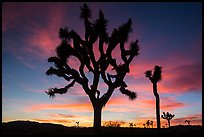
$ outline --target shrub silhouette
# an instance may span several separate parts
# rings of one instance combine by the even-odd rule
[[[162,67],[161,66],[157,66],[157,64],[154,68],[154,71],[152,75],[152,70],[149,70],[145,72],[146,77],[149,78],[149,79],[153,85],[153,92],[156,99],[156,110],[157,126],[158,131],[160,134],[160,100],[159,95],[157,91],[157,82],[161,81],[162,77],[161,72],[162,74],[162,69],[161,71]]]
[[[168,112],[167,113],[163,112],[163,115],[161,115],[162,118],[167,120],[169,127],[170,129],[170,121],[175,115]]]
[[[117,121],[105,121],[103,125],[106,127],[120,127],[122,123],[123,124],[125,123],[118,121]]]
[[[51,67],[47,70],[46,75],[56,75],[65,79],[68,83],[67,85],[61,88],[56,88],[56,87],[48,89],[49,90],[45,92],[51,97],[53,97],[57,94],[63,94],[67,93],[69,89],[75,85],[75,83],[80,84],[89,98],[92,104],[94,112],[94,120],[93,127],[101,127],[101,113],[102,109],[106,104],[115,90],[115,89],[119,89],[121,93],[126,95],[132,100],[136,98],[137,94],[127,89],[127,85],[124,80],[126,74],[130,72],[130,65],[134,57],[138,55],[139,51],[138,40],[130,43],[129,49],[125,49],[125,44],[128,40],[129,33],[131,32],[132,28],[131,29],[132,22],[131,18],[124,24],[113,30],[110,36],[108,35],[106,27],[108,22],[105,18],[103,12],[99,9],[99,17],[95,21],[91,22],[91,11],[89,7],[85,4],[81,7],[80,18],[84,19],[85,33],[85,40],[78,35],[74,30],[69,30],[67,27],[59,29],[59,37],[61,41],[60,45],[56,49],[57,56],[49,57],[47,62],[52,62],[55,64],[55,68]],[[118,64],[115,58],[113,58],[113,50],[119,45],[121,54],[120,55],[123,62],[122,64]],[[74,56],[79,60],[80,64],[78,69],[71,68],[69,61],[70,56]],[[98,89],[100,78],[101,78],[108,88],[106,92],[102,95],[101,91]],[[99,44],[98,48],[100,55],[97,61],[93,48],[93,47],[98,40]],[[85,72],[86,70],[93,74],[93,78],[87,77]],[[111,66],[114,74],[109,71]],[[107,46],[106,51],[104,47],[105,43]]]

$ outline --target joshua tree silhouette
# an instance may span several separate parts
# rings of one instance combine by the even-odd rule
[[[78,128],[79,126],[79,121],[76,122],[77,126]]]
[[[153,92],[156,99],[156,110],[157,126],[158,131],[160,134],[160,100],[159,95],[157,91],[157,82],[161,81],[162,77],[161,75],[162,71],[161,69],[163,68],[161,66],[157,66],[157,64],[154,69],[153,76],[152,74],[152,70],[149,70],[145,72],[146,77],[149,78],[149,79],[153,85]]]
[[[188,123],[189,126],[191,121],[190,120],[186,120],[183,122]]]
[[[175,115],[168,112],[167,113],[163,112],[163,115],[161,115],[162,118],[167,120],[169,127],[170,129],[170,121]]]
[[[81,8],[80,17],[84,19],[85,33],[85,40],[80,37],[76,32],[67,28],[60,28],[59,32],[59,36],[61,40],[61,43],[56,49],[57,56],[55,56],[48,58],[48,62],[54,62],[56,68],[51,67],[47,70],[46,74],[51,75],[53,74],[63,78],[68,81],[69,84],[64,87],[60,88],[56,88],[56,87],[48,89],[49,90],[45,92],[51,97],[53,97],[57,94],[63,94],[67,93],[69,88],[73,87],[76,83],[80,84],[89,98],[92,104],[94,112],[94,120],[93,127],[101,127],[101,113],[102,109],[106,104],[117,87],[121,93],[127,95],[132,100],[136,98],[137,94],[127,89],[127,85],[124,81],[126,74],[130,72],[130,64],[135,56],[139,54],[138,40],[130,43],[129,49],[125,49],[125,44],[128,40],[128,36],[132,29],[131,26],[132,22],[130,17],[126,24],[121,25],[118,29],[114,29],[111,35],[109,36],[106,30],[107,22],[102,11],[100,9],[98,19],[92,22],[90,20],[91,15],[91,11],[89,7],[85,4]],[[119,65],[113,57],[113,50],[119,45],[121,54],[120,55],[123,63]],[[70,56],[74,56],[80,61],[80,65],[78,69],[75,69],[71,67],[68,61]],[[108,87],[106,92],[102,95],[98,88],[100,78]],[[97,61],[93,48],[95,42],[96,43],[98,38],[99,45],[99,51],[100,55]],[[87,77],[88,72],[93,74],[93,78]],[[106,44],[108,48],[104,48],[104,44]],[[111,67],[113,71],[109,71]]]
[[[146,124],[147,128],[150,128],[151,125],[153,129],[153,121],[151,120],[147,120]]]
[[[133,123],[131,121],[129,124],[129,127],[133,127]]]
[[[153,121],[150,120],[150,124],[152,127],[153,129]]]
[[[150,120],[147,120],[146,124],[148,129],[150,126]]]
[[[143,124],[144,128],[146,128],[146,123]]]

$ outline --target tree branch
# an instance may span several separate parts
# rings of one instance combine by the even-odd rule
[[[105,71],[101,71],[101,76],[103,80],[107,85],[111,85],[112,83],[111,79],[109,77],[109,80],[106,78]],[[108,74],[107,73],[107,75],[108,75]]]
[[[68,64],[67,64],[63,62],[57,57],[53,56],[55,57],[50,57],[48,58],[48,62],[54,62],[55,66],[58,68],[64,68],[65,66],[65,69],[70,70],[71,69]]]
[[[121,93],[127,95],[129,98],[130,99],[132,100],[136,98],[137,96],[137,94],[136,93],[124,88],[125,87],[120,87],[120,89]]]
[[[109,87],[106,93],[100,98],[100,102],[101,102],[104,107],[110,98],[115,88],[113,86],[109,86]]]
[[[59,77],[63,77],[65,80],[70,81],[71,79],[75,79],[74,78],[73,76],[68,77],[70,76],[67,76],[65,70],[61,70],[50,67],[47,71],[46,74],[49,75],[53,75],[54,74],[58,76]]]
[[[124,47],[124,41],[120,42],[121,56],[121,57],[124,62],[127,62],[127,59],[125,55],[125,51],[126,51]]]
[[[72,85],[73,87],[76,81],[74,79],[72,82],[63,88],[51,88],[47,90],[49,91],[45,91],[50,97],[54,97],[56,93],[57,94],[63,94],[67,93],[68,89],[72,87]]]

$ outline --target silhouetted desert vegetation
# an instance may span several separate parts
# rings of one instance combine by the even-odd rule
[[[158,134],[156,128],[140,128],[120,127],[101,127],[100,132],[94,132],[94,128],[90,127],[86,128],[87,127],[78,127],[80,128],[74,127],[68,127],[58,124],[45,123],[41,123],[29,121],[10,121],[12,122],[2,123],[2,135],[93,135],[97,134],[104,135],[154,135]],[[172,126],[171,128],[162,128],[161,130],[161,134],[164,135],[192,135],[201,136],[202,134],[202,126],[189,126],[180,125],[176,126]]]

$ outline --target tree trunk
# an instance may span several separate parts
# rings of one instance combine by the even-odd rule
[[[170,120],[168,120],[168,123],[170,129]]]
[[[93,128],[94,126],[93,131],[93,135],[101,135],[101,117],[102,107],[101,106],[97,104],[98,105],[95,105],[93,106],[94,110],[94,121]]]
[[[159,94],[157,92],[157,84],[155,83],[153,83],[153,89],[154,95],[156,98],[156,111],[157,125],[158,132],[160,135],[160,103]]]
[[[94,108],[94,123],[93,127],[96,128],[100,128],[101,126],[101,115],[102,107],[98,105],[95,105]]]

